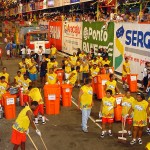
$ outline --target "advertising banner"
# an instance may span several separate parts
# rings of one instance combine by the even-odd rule
[[[82,46],[82,22],[63,22],[63,51],[70,54],[73,54],[73,52],[77,52],[77,48],[80,48],[81,50]]]
[[[54,0],[54,7],[58,7],[62,6],[63,0]]]
[[[102,48],[106,48],[109,55],[109,59],[111,60],[111,66],[113,63],[113,55],[114,39],[114,24],[115,23],[111,22],[107,25],[104,24],[104,22],[83,22],[83,28],[82,41],[82,50],[84,50],[86,52],[90,52],[90,49],[93,48],[96,54],[98,50],[98,49],[102,47]]]
[[[80,2],[80,0],[70,0],[70,3],[75,3]]]
[[[70,0],[61,0],[63,1],[63,5],[70,5]]]
[[[62,22],[60,21],[56,22],[49,22],[49,31],[50,35],[49,33],[50,37],[49,36],[50,39],[50,45],[54,44],[53,45],[58,49],[56,50],[62,50]]]
[[[48,30],[49,26],[49,21],[44,20],[46,21],[40,20],[38,24],[40,28],[40,30],[44,30],[42,31],[47,30]]]
[[[117,23],[116,22],[115,27],[114,50],[115,48],[114,57],[114,63],[116,71],[122,73],[122,63],[124,62],[124,58],[128,56],[129,60],[131,68],[131,73],[138,74],[138,79],[141,80],[142,80],[142,72],[145,65],[145,62],[150,61],[150,26],[146,25],[148,24],[128,23]]]

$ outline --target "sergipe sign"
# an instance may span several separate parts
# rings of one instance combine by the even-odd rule
[[[138,74],[138,79],[142,80],[142,75],[141,73],[144,67],[146,62],[150,60],[150,27],[148,24],[128,23],[115,23],[115,33],[116,37],[114,39],[115,47],[114,45],[115,52],[114,50],[115,61],[114,65],[116,70],[121,73],[122,71],[122,64],[124,61],[123,57],[128,57],[131,65],[131,73]]]

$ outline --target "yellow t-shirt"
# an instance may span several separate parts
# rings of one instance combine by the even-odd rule
[[[128,114],[129,110],[132,106],[135,100],[134,97],[130,96],[130,98],[124,97],[123,96],[122,105],[122,116],[126,116],[124,115]]]
[[[28,95],[33,101],[37,101],[39,104],[43,104],[43,100],[40,92],[38,88],[33,88],[29,91]]]
[[[22,84],[23,76],[22,74],[19,78],[19,76],[15,76],[15,78],[17,85],[21,85]]]
[[[57,51],[58,50],[54,47],[52,48],[51,49],[51,55],[55,55]]]
[[[97,75],[98,75],[98,74],[100,70],[97,66],[95,70],[93,67],[89,70],[91,71],[91,76],[94,77]]]
[[[103,60],[102,60],[101,64],[103,65],[101,66],[107,65],[105,64],[110,65],[110,61],[108,59],[107,61]]]
[[[76,65],[77,57],[78,56],[70,56],[71,62],[71,64],[75,66]]]
[[[83,59],[86,55],[87,54],[79,54],[79,58]]]
[[[35,74],[37,73],[37,69],[35,65],[34,67],[32,62],[29,64],[29,68],[32,66],[33,66],[31,69],[29,69],[29,73],[34,74]]]
[[[114,107],[115,105],[115,101],[116,101],[114,97],[106,98],[108,97],[103,97],[102,100],[103,107],[102,110],[102,117],[107,118],[114,118],[114,108],[113,108],[109,110],[110,107]]]
[[[47,65],[47,70],[49,70],[51,68],[57,67],[58,66],[58,62],[56,61],[54,62],[48,62]]]
[[[31,81],[30,79],[25,80],[24,78],[22,81],[23,90],[26,91],[27,91]]]
[[[70,73],[71,71],[71,66],[69,62],[67,61],[65,61],[65,71],[66,73]]]
[[[31,111],[32,113],[32,111],[29,106],[26,106],[19,114],[15,122],[12,127],[14,128],[12,129],[14,129],[22,133],[23,133],[28,130],[30,123],[30,121],[27,115],[26,115],[28,111]]]
[[[142,126],[140,127],[145,126],[147,125],[147,114],[146,110],[148,106],[148,102],[145,100],[144,100],[140,102],[136,101],[134,101],[133,105],[132,103],[133,115],[133,126]]]
[[[6,93],[7,83],[6,82],[2,83],[0,81],[0,100],[2,96],[2,95]]]
[[[29,58],[30,59],[26,58],[25,61],[26,65],[27,65],[31,63],[31,59]]]
[[[70,74],[69,78],[73,73],[74,75],[70,78],[72,79],[69,79],[69,84],[70,82],[73,86],[74,85],[77,79],[77,71],[75,70],[73,70]]]
[[[125,76],[130,73],[130,63],[128,62],[129,63],[124,62],[123,65],[124,66],[125,66],[127,72],[126,73],[122,67],[122,76]]]
[[[50,58],[46,58],[46,61],[49,62],[50,62]]]
[[[112,90],[112,94],[114,95],[115,94],[115,90],[117,83],[114,79],[111,83],[111,81],[107,81],[106,84],[107,86],[106,90],[109,90],[107,89]]]
[[[26,68],[25,63],[24,65],[21,61],[19,64],[20,68],[21,66],[20,72],[23,74],[27,73],[26,72]]]
[[[97,57],[98,62],[100,63],[104,60],[103,59],[102,57]]]
[[[5,80],[8,84],[9,75],[10,74],[6,73],[0,72],[0,77],[4,76],[5,78]]]
[[[89,64],[86,63],[86,64],[81,65],[83,66],[82,71],[84,73],[89,73]]]
[[[99,61],[97,59],[96,61],[92,60],[91,63],[91,65],[97,64],[98,66]]]
[[[85,85],[81,87],[81,89],[83,92],[82,96],[81,94],[80,103],[80,107],[86,109],[88,109],[92,107],[92,102],[93,92],[93,88],[91,86],[89,87]]]
[[[57,74],[54,73],[52,74],[47,73],[46,75],[48,84],[56,84],[57,80]]]

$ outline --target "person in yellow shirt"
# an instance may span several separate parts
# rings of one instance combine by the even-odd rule
[[[56,58],[57,50],[55,46],[53,45],[52,45],[50,50],[51,52],[51,57],[52,57]]]
[[[49,70],[51,68],[57,68],[58,67],[58,63],[55,58],[52,58],[50,59],[51,61],[47,63],[47,70]]]
[[[98,68],[97,64],[94,64],[92,68],[90,70],[90,77],[92,78],[98,75],[100,71],[99,66]]]
[[[25,59],[26,66],[27,65],[31,63],[31,60],[30,55],[27,55]]]
[[[46,84],[56,84],[58,82],[57,75],[58,74],[54,73],[54,68],[50,68],[48,73],[46,75]]]
[[[98,67],[99,62],[95,56],[90,62],[90,66],[93,66],[95,63]]]
[[[110,66],[110,59],[109,61],[107,56],[103,58],[105,59],[103,60],[102,60],[101,64],[102,66],[106,65],[106,64]]]
[[[86,56],[86,55],[84,51],[81,51],[80,55],[79,53],[79,57],[82,61]]]
[[[119,93],[119,89],[118,89],[116,80],[115,79],[114,74],[110,74],[109,76],[110,80],[106,82],[105,87],[105,91],[109,90],[107,89],[112,90],[112,94],[114,95],[115,93]]]
[[[126,57],[125,60],[124,64],[123,62],[122,71],[122,76],[123,88],[127,87],[126,86],[127,75],[130,74],[130,65],[128,57]]]
[[[38,124],[38,114],[42,115],[42,124],[45,124],[46,123],[44,113],[44,104],[42,96],[39,89],[38,88],[34,88],[31,86],[29,86],[28,88],[29,92],[28,90],[28,96],[29,96],[31,101],[37,101],[38,103],[38,108],[37,106],[36,110],[33,111],[35,118],[35,124]]]
[[[78,85],[76,86],[81,87],[81,79],[83,71],[83,63],[84,61],[80,58],[78,58],[76,62],[76,67],[80,67],[80,71],[78,72],[77,73],[77,79]]]
[[[75,51],[71,57],[70,55],[70,59],[72,67],[70,68],[74,68],[76,65],[77,57]]]
[[[81,109],[82,113],[82,131],[86,133],[88,132],[87,125],[88,119],[90,115],[93,104],[93,89],[91,85],[91,79],[86,79],[86,84],[80,88],[78,102],[78,108]]]
[[[35,87],[37,80],[37,72],[38,72],[36,67],[37,65],[37,64],[34,59],[35,58],[31,58],[31,63],[30,63],[27,65],[29,73],[29,77],[32,82],[32,83]]]
[[[85,62],[84,60],[82,67],[83,65],[83,70],[82,68],[83,74],[83,83],[85,84],[86,79],[89,78],[89,64],[87,60]]]
[[[147,124],[147,118],[149,115],[149,105],[147,101],[146,102],[145,97],[143,93],[137,93],[136,100],[132,105],[132,106],[129,111],[127,115],[123,117],[125,118],[123,119],[125,119],[130,116],[131,116],[132,111],[134,115],[133,116],[133,133],[132,138],[133,138],[131,142],[129,143],[132,145],[134,145],[137,140],[139,144],[142,144],[142,139],[141,139],[142,137],[143,129]]]
[[[14,77],[14,84],[18,86],[21,86],[23,78],[23,76],[20,71],[17,71],[17,76]]]
[[[19,68],[22,75],[26,73],[27,69],[26,71],[27,67],[27,66],[25,62],[25,57],[24,59],[23,57],[21,62],[19,62]]]
[[[13,150],[18,150],[19,146],[21,147],[21,150],[25,150],[26,134],[29,134],[29,126],[31,125],[34,130],[36,130],[36,133],[40,136],[41,136],[41,132],[37,129],[33,121],[33,113],[32,111],[36,110],[38,106],[38,103],[35,101],[33,101],[30,106],[24,106],[26,107],[22,109],[17,118],[15,122],[12,127],[12,130],[11,143],[14,144]]]
[[[1,103],[3,93],[4,94],[5,94],[9,87],[9,86],[5,80],[5,76],[1,76],[0,79],[0,105]]]
[[[106,92],[106,96],[102,98],[102,102],[100,106],[99,118],[100,117],[102,117],[102,129],[101,138],[105,138],[104,137],[106,133],[106,126],[108,123],[108,132],[109,136],[112,136],[112,125],[114,121],[114,108],[117,106],[116,101],[114,97],[112,97],[112,90],[108,89]]]
[[[131,130],[132,126],[132,122],[133,122],[131,117],[130,117],[125,120],[123,119],[125,115],[127,115],[129,110],[132,106],[135,100],[134,97],[131,96],[131,92],[129,91],[128,90],[122,100],[121,104],[122,108],[122,120],[123,122],[126,121],[128,134],[130,138],[132,135]]]
[[[68,79],[69,75],[69,74],[71,71],[71,66],[70,57],[68,56],[64,63],[65,63],[65,79]]]
[[[5,77],[5,81],[9,84],[10,80],[9,75],[7,72],[7,68],[5,67],[4,66],[1,73],[0,71],[0,77],[4,76]]]
[[[99,52],[97,58],[98,62],[98,66],[101,67],[102,65],[103,58],[102,58],[100,53]]]
[[[27,74],[24,74],[23,77],[21,85],[23,89],[23,93],[26,93],[28,90],[28,88],[31,84],[32,86],[32,81],[28,78]]]
[[[72,84],[74,86],[77,80],[77,74],[80,70],[80,67],[78,66],[77,65],[76,69],[71,72],[68,78],[69,85],[70,84]]]

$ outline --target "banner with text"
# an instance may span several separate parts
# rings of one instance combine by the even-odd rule
[[[81,48],[80,49],[82,48],[82,22],[63,22],[63,45],[62,43],[63,47],[63,51],[70,54],[73,54],[73,52],[77,52],[77,48]]]
[[[59,50],[62,50],[62,22],[60,21],[56,22],[49,22],[49,31],[50,35],[49,33],[50,37],[50,45],[54,44],[53,45]]]
[[[115,28],[114,49],[115,49],[114,56],[114,63],[116,71],[122,73],[122,64],[124,61],[124,57],[128,57],[130,62],[131,68],[131,73],[138,74],[138,79],[141,80],[142,80],[142,76],[141,72],[142,72],[145,65],[145,62],[150,61],[150,26],[149,26],[146,24],[120,23],[115,23]]]
[[[83,28],[82,49],[87,52],[89,52],[91,48],[94,48],[96,54],[98,50],[98,49],[102,47],[107,49],[109,56],[110,61],[111,59],[111,66],[113,63],[113,55],[114,39],[114,24],[115,23],[111,22],[107,25],[104,24],[104,22],[83,22]]]

